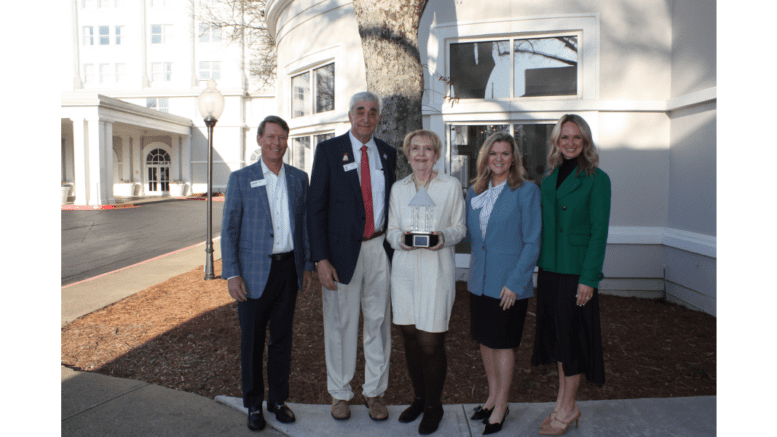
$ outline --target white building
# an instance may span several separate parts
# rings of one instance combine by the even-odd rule
[[[580,1],[552,0],[429,1],[419,27],[419,48],[425,73],[423,125],[443,137],[444,149],[438,168],[461,179],[464,188],[473,172],[476,151],[490,131],[507,130],[520,139],[530,175],[535,179],[544,167],[549,130],[562,113],[580,113],[590,124],[601,155],[600,167],[611,176],[613,192],[609,239],[601,291],[629,295],[666,297],[712,314],[716,314],[716,93],[716,3],[703,0]],[[130,2],[73,0],[72,67],[63,81],[63,179],[75,182],[77,203],[108,203],[110,182],[126,178],[143,185],[143,194],[152,195],[153,164],[146,159],[154,149],[170,154],[170,179],[184,179],[197,192],[204,192],[206,145],[203,125],[195,105],[206,76],[220,72],[219,88],[227,98],[227,106],[216,128],[215,185],[223,188],[228,172],[248,164],[256,147],[253,131],[264,116],[275,113],[287,120],[292,128],[288,161],[309,172],[316,143],[349,130],[347,108],[350,95],[367,88],[362,49],[352,3],[347,0],[268,0],[266,21],[277,43],[278,63],[275,97],[255,94],[246,77],[245,49],[197,37],[197,22],[187,13],[188,0]],[[467,255],[460,255],[457,264],[467,266]],[[112,171],[109,152],[113,152],[117,166]],[[159,114],[166,98],[169,114]],[[87,180],[78,195],[80,174]],[[156,109],[144,109],[156,99]]]
[[[227,45],[217,32],[201,32],[200,25],[190,12],[191,0],[68,0],[71,4],[69,20],[71,32],[61,43],[73,63],[61,71],[62,180],[72,184],[76,204],[100,205],[114,202],[114,188],[120,181],[132,181],[135,195],[145,196],[169,194],[172,181],[183,181],[189,193],[207,192],[207,130],[197,108],[197,98],[209,78],[214,78],[225,99],[225,109],[214,130],[214,190],[223,190],[230,172],[256,159],[255,129],[261,119],[275,108],[274,95],[260,92],[248,79],[246,49],[237,44]]]

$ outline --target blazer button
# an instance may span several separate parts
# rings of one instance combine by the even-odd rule
[[[567,208],[568,207],[564,206],[563,205],[562,210],[566,210]]]
[[[482,248],[482,250],[484,250],[485,252],[486,249],[484,245]]]

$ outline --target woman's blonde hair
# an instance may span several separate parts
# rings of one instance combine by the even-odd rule
[[[477,164],[478,175],[472,180],[474,192],[479,195],[486,190],[491,179],[492,173],[488,165],[488,157],[493,145],[498,142],[506,142],[511,145],[512,155],[512,164],[508,172],[507,182],[511,190],[515,190],[517,187],[522,186],[527,179],[527,174],[522,164],[522,160],[516,140],[510,134],[502,132],[497,132],[488,137],[482,146],[478,154]]]
[[[408,133],[405,137],[403,141],[403,149],[405,156],[409,159],[410,146],[411,140],[417,136],[424,137],[432,141],[433,146],[435,155],[438,160],[441,155],[442,143],[440,137],[435,133],[431,131],[423,129],[420,129],[415,131]]]
[[[578,128],[583,138],[583,146],[580,155],[576,158],[577,162],[577,171],[575,177],[583,170],[587,176],[592,176],[599,164],[599,155],[593,141],[590,127],[584,119],[578,115],[574,114],[564,114],[558,121],[551,134],[550,143],[550,151],[548,157],[548,168],[544,175],[550,175],[563,161],[563,156],[558,146],[558,142],[563,124],[567,122],[573,122]]]

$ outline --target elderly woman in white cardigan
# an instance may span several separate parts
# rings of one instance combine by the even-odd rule
[[[423,413],[419,428],[419,434],[430,434],[436,430],[443,416],[441,396],[447,369],[444,341],[455,296],[455,276],[454,247],[466,235],[464,198],[458,179],[433,171],[441,152],[441,140],[435,133],[427,130],[410,132],[404,139],[403,149],[413,170],[411,175],[395,183],[391,188],[387,240],[395,250],[392,263],[391,280],[391,295],[394,323],[400,327],[404,342],[408,370],[415,396],[413,402],[399,417],[400,423],[412,422]],[[420,248],[405,245],[405,237],[413,225],[413,209],[408,205],[418,203],[434,204],[431,214],[432,229],[438,241],[430,247]]]

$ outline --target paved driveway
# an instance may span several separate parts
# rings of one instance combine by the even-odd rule
[[[206,241],[206,201],[186,200],[156,203],[146,203],[134,208],[106,210],[61,211],[61,285],[65,285],[124,267],[202,242]],[[213,202],[213,239],[220,236],[223,202]],[[203,245],[203,265],[206,259]],[[220,243],[217,239],[214,246]]]

